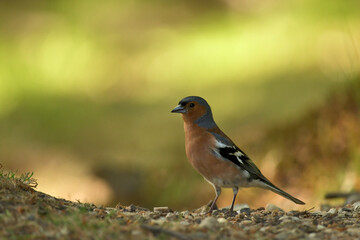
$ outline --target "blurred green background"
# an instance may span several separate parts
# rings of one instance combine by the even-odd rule
[[[213,189],[190,167],[185,156],[182,118],[169,112],[186,95],[199,95],[207,99],[213,109],[217,123],[255,162],[273,182],[307,202],[314,205],[320,201],[324,192],[334,190],[350,190],[359,185],[360,157],[357,122],[358,118],[358,78],[360,70],[360,2],[355,0],[286,1],[208,0],[168,1],[164,0],[39,1],[0,1],[0,160],[4,169],[16,169],[20,172],[34,171],[39,184],[38,189],[58,197],[107,205],[134,203],[145,207],[166,206],[179,210],[195,208],[207,203],[214,196]],[[337,136],[320,133],[326,140],[312,137],[332,119],[349,114],[354,117],[344,120],[354,141],[346,149],[349,153],[331,162],[327,156]],[[247,203],[252,207],[262,206],[268,202],[294,207],[292,203],[264,190],[244,190],[239,192],[238,203]],[[220,206],[230,205],[231,191],[225,191],[219,202]],[[302,162],[298,150],[300,144],[300,151],[310,152]],[[336,119],[329,131],[340,128]],[[321,115],[322,109],[336,112]],[[301,140],[305,134],[308,140]],[[338,104],[337,110],[331,107]],[[346,89],[356,90],[350,93]]]

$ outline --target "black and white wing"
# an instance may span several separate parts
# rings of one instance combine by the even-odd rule
[[[216,133],[212,133],[215,137],[216,140],[214,152],[223,158],[230,161],[236,165],[242,170],[246,170],[250,174],[250,178],[255,179],[262,179],[267,180],[258,168],[247,155],[232,142],[226,138]]]
[[[237,165],[240,169],[249,173],[248,180],[250,182],[256,180],[260,181],[267,188],[272,191],[298,204],[305,204],[305,203],[289,194],[277,187],[268,180],[261,172],[258,168],[246,154],[241,150],[230,140],[221,135],[216,133],[212,133],[215,137],[216,141],[215,144],[215,148],[213,149],[214,153],[224,160],[228,160]]]

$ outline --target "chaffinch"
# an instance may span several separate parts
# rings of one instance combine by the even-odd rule
[[[232,188],[234,194],[230,210],[233,211],[234,204],[239,188],[254,187],[258,187],[270,190],[298,204],[305,204],[305,203],[280,189],[270,182],[261,172],[248,156],[234,144],[232,140],[220,130],[214,120],[210,106],[203,98],[195,96],[190,96],[182,99],[179,103],[171,112],[174,113],[181,113],[184,121],[185,143],[186,154],[188,159],[191,164],[215,189],[216,196],[210,208],[210,212],[214,209],[217,200],[221,193],[221,188]]]

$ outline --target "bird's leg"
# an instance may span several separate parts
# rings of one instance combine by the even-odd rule
[[[230,210],[230,212],[233,212],[234,205],[235,201],[238,191],[238,187],[233,187],[233,192],[234,194]]]
[[[214,210],[216,203],[217,200],[221,193],[221,188],[217,186],[214,185],[214,187],[216,195],[215,199],[214,199],[210,208],[209,212],[213,212],[211,211]]]

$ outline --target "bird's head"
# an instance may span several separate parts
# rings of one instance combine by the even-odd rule
[[[197,124],[202,127],[209,128],[211,128],[215,126],[215,122],[214,122],[211,109],[209,105],[206,101],[206,100],[200,97],[196,96],[190,96],[182,99],[179,103],[171,112],[174,113],[181,113],[183,118],[184,122],[189,123],[193,123]]]

